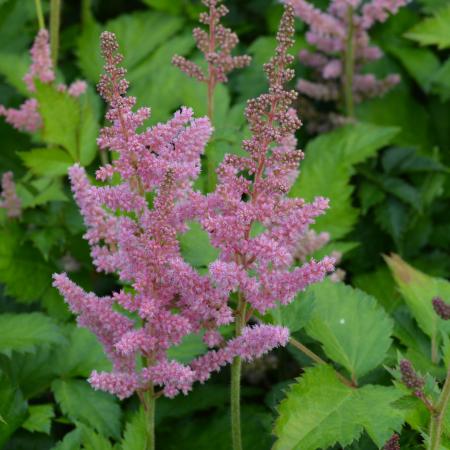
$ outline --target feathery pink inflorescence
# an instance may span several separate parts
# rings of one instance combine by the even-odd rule
[[[103,182],[115,178],[114,185],[92,186],[82,168],[76,165],[69,170],[72,188],[88,229],[87,234],[96,270],[114,273],[130,288],[102,298],[85,292],[63,274],[54,276],[54,283],[78,318],[79,324],[88,328],[98,336],[114,366],[112,373],[93,373],[90,379],[92,387],[110,392],[122,398],[158,385],[167,397],[188,392],[195,381],[205,381],[212,372],[229,363],[238,355],[248,362],[279,346],[286,345],[289,335],[287,328],[269,325],[246,326],[238,337],[226,341],[220,332],[220,326],[232,323],[236,318],[230,294],[237,291],[252,308],[262,313],[279,302],[286,304],[292,301],[298,291],[322,279],[333,270],[333,259],[313,260],[296,267],[295,256],[299,240],[317,216],[323,213],[329,204],[320,197],[309,203],[286,196],[298,170],[302,152],[296,149],[294,134],[301,123],[290,106],[296,95],[295,91],[286,91],[283,86],[294,74],[287,66],[293,59],[286,52],[292,41],[294,15],[288,6],[281,22],[276,55],[265,67],[270,83],[270,92],[248,102],[246,113],[253,136],[242,144],[249,154],[246,158],[228,154],[218,170],[219,182],[216,191],[207,195],[194,191],[193,182],[200,173],[200,158],[213,130],[208,118],[194,118],[192,110],[183,107],[166,123],[144,128],[150,113],[148,108],[134,109],[135,99],[126,95],[128,87],[115,36],[107,32],[102,33],[101,46],[106,68],[97,88],[109,106],[106,116],[110,124],[100,132],[99,147],[116,152],[117,158],[97,171],[97,178]],[[197,221],[209,235],[212,245],[220,250],[220,256],[209,266],[208,274],[201,274],[184,260],[177,237],[188,230],[188,221]],[[168,358],[168,351],[191,333],[202,335],[209,351],[187,365]],[[138,355],[145,361],[141,370],[134,364]],[[122,316],[114,305],[118,305],[133,315]],[[262,232],[253,236],[252,228],[259,224]]]
[[[20,217],[21,213],[21,201],[17,194],[15,185],[14,181],[14,177],[13,173],[9,171],[10,172],[5,172],[2,176],[1,184],[2,190],[0,198],[0,207],[5,209],[8,217],[11,218],[16,218]]]
[[[198,27],[193,30],[193,35],[199,50],[203,53],[208,65],[207,73],[198,65],[182,56],[176,55],[172,58],[172,63],[189,76],[203,82],[210,84],[212,89],[218,83],[224,83],[228,81],[227,74],[237,68],[242,68],[248,66],[252,60],[248,55],[232,56],[231,52],[235,48],[239,41],[238,36],[228,28],[224,27],[220,22],[222,17],[228,14],[228,10],[225,5],[221,4],[221,0],[202,0],[202,3],[208,8],[208,12],[204,12],[200,14],[200,22],[208,27],[208,32]]]
[[[37,35],[30,51],[32,62],[28,72],[24,77],[25,82],[30,93],[31,92],[35,92],[36,88],[34,83],[34,79],[39,79],[41,82],[49,84],[55,80],[55,75],[51,58],[49,42],[49,35],[47,29],[41,29]]]
[[[50,84],[54,82],[56,78],[51,58],[49,42],[49,35],[47,29],[41,29],[37,34],[30,52],[31,58],[31,64],[28,71],[23,79],[29,92],[33,94],[36,90],[35,79],[45,84]],[[38,101],[34,98],[30,98],[17,108],[6,108],[0,104],[0,116],[4,116],[7,123],[20,131],[25,131],[31,133],[37,132],[42,126],[42,119],[40,115]],[[60,84],[56,87],[60,92],[65,92],[74,97],[78,97],[86,91],[88,85],[83,81],[77,80],[68,87],[64,84]]]
[[[296,15],[309,26],[309,30],[306,34],[306,38],[309,44],[316,48],[316,52],[302,50],[299,55],[301,63],[311,68],[313,80],[299,79],[297,88],[302,96],[301,110],[308,120],[307,125],[311,132],[319,132],[348,122],[346,118],[337,113],[343,101],[342,87],[344,82],[344,66],[343,61],[346,50],[350,27],[353,31],[354,60],[353,93],[355,102],[360,102],[365,99],[383,95],[400,81],[399,75],[393,74],[389,75],[383,79],[378,79],[372,74],[361,74],[362,68],[368,62],[379,59],[382,55],[382,51],[377,47],[370,44],[368,29],[378,22],[385,22],[390,14],[394,14],[409,0],[371,0],[363,5],[361,0],[331,0],[327,11],[321,11],[306,0],[282,0],[294,8]],[[309,99],[337,104],[329,113],[321,113],[312,110]]]

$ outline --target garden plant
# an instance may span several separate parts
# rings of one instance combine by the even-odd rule
[[[0,0],[0,363],[0,447],[9,450],[293,450],[450,449],[450,85],[450,4],[445,0],[106,0]]]

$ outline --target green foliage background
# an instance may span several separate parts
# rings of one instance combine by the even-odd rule
[[[244,449],[379,449],[394,431],[402,431],[402,449],[424,448],[429,418],[427,410],[398,383],[398,373],[387,371],[405,354],[427,376],[430,395],[437,396],[449,357],[448,326],[434,315],[430,301],[435,294],[450,302],[449,274],[450,270],[450,177],[450,7],[446,0],[416,0],[373,31],[373,39],[384,51],[386,56],[369,68],[377,74],[400,73],[402,82],[386,96],[360,104],[357,114],[361,121],[315,138],[300,130],[298,137],[306,156],[290,195],[310,200],[319,195],[329,197],[331,209],[314,225],[317,231],[329,231],[332,240],[320,254],[342,251],[347,284],[326,282],[309,289],[288,307],[279,308],[260,320],[287,325],[298,340],[305,343],[330,364],[316,364],[291,346],[244,368],[242,399]],[[173,53],[198,58],[191,33],[202,7],[198,0],[64,0],[58,78],[69,82],[78,78],[88,80],[89,91],[78,101],[45,85],[36,86],[45,132],[36,137],[17,132],[0,120],[0,173],[13,170],[25,211],[20,221],[10,222],[0,209],[0,418],[0,447],[10,450],[142,450],[146,420],[135,398],[120,402],[108,394],[92,390],[85,380],[93,369],[107,370],[110,366],[94,336],[76,326],[63,301],[51,286],[51,274],[71,267],[71,277],[85,288],[104,295],[117,287],[117,280],[93,272],[87,244],[82,237],[84,228],[65,176],[68,166],[79,160],[92,175],[101,162],[95,142],[104,108],[94,90],[102,67],[99,51],[99,33],[105,29],[116,32],[125,57],[131,89],[141,105],[152,106],[151,124],[167,119],[181,105],[190,105],[198,115],[206,114],[206,91],[170,64]],[[226,153],[242,153],[240,143],[247,132],[243,114],[246,100],[263,92],[267,86],[261,67],[275,49],[274,35],[283,8],[274,0],[227,0],[230,11],[224,22],[241,36],[238,52],[253,55],[252,65],[233,74],[228,85],[219,87],[215,99],[215,136],[210,144],[216,166]],[[157,449],[230,449],[228,370],[223,371],[185,397],[157,400]],[[33,1],[0,0],[0,104],[17,107],[27,94],[22,78],[29,65],[28,51],[37,30]],[[184,257],[202,272],[217,255],[196,223],[190,229],[180,240]],[[182,361],[205,351],[199,336],[193,336],[173,351],[171,356]],[[298,21],[294,53],[305,46],[305,25]],[[340,383],[334,367],[359,386],[355,389]],[[450,413],[445,423],[443,448],[450,448]],[[306,69],[296,62],[297,75],[307,76]],[[316,6],[325,7],[327,0],[316,0]],[[431,355],[431,341],[437,348],[437,354]]]

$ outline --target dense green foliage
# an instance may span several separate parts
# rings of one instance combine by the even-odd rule
[[[387,95],[358,105],[357,116],[361,121],[315,137],[301,129],[298,136],[306,155],[290,195],[310,200],[319,195],[330,198],[330,211],[318,220],[314,230],[330,232],[331,240],[319,253],[342,252],[345,283],[324,282],[306,289],[291,306],[277,308],[259,320],[288,326],[297,342],[308,345],[325,363],[316,363],[291,345],[243,368],[242,395],[243,440],[245,449],[380,449],[395,431],[401,435],[402,449],[423,448],[428,439],[430,411],[399,382],[398,361],[406,356],[426,379],[425,393],[435,400],[439,395],[450,360],[450,325],[435,314],[430,300],[437,296],[450,303],[450,207],[450,7],[446,0],[416,0],[374,30],[373,39],[386,53],[370,70],[381,75],[396,70],[403,81]],[[88,80],[88,92],[78,100],[45,84],[36,86],[45,131],[34,137],[14,130],[0,118],[0,173],[13,170],[23,207],[22,217],[12,222],[0,208],[0,447],[9,450],[142,450],[145,437],[145,417],[135,397],[121,402],[108,394],[93,390],[86,380],[92,370],[109,369],[109,364],[94,336],[78,327],[59,294],[51,286],[51,274],[66,269],[78,284],[101,295],[117,289],[118,280],[94,272],[81,218],[66,177],[67,168],[77,160],[92,174],[101,162],[96,140],[104,109],[94,89],[103,65],[99,53],[99,34],[104,28],[116,33],[124,54],[131,90],[139,104],[152,106],[152,124],[166,119],[181,105],[190,105],[198,116],[206,113],[206,89],[170,65],[174,53],[198,59],[191,33],[202,8],[198,0],[84,0],[80,2],[63,1],[58,81]],[[239,51],[253,55],[252,65],[233,74],[228,85],[218,87],[215,98],[215,134],[208,151],[217,166],[226,153],[241,154],[241,141],[248,133],[243,113],[245,101],[267,89],[261,65],[268,60],[275,46],[274,34],[283,8],[276,0],[228,0],[230,14],[224,22],[240,35]],[[157,449],[229,450],[229,376],[227,368],[186,396],[157,399]],[[17,107],[27,94],[22,79],[29,63],[28,51],[37,30],[33,1],[0,0],[0,104]],[[201,272],[218,254],[195,222],[181,240],[184,258]],[[172,351],[172,358],[184,361],[205,351],[200,337],[194,335]],[[450,450],[450,412],[444,417],[442,448]],[[298,20],[295,53],[306,46],[304,25]],[[305,75],[305,68],[296,60],[296,73]],[[318,0],[313,3],[323,7],[327,0]],[[204,190],[204,174],[197,187]],[[42,3],[48,13],[49,2]]]

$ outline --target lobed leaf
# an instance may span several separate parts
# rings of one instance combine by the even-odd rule
[[[64,380],[55,380],[52,384],[52,390],[58,403],[61,408],[62,412],[74,422],[78,421],[93,428],[106,436],[118,438],[120,434],[120,428],[121,410],[114,397],[104,392],[93,390],[87,382],[73,379]]]
[[[321,342],[324,350],[328,357],[345,367],[352,377],[356,379],[365,375],[384,361],[391,343],[391,336],[394,323],[378,304],[374,298],[359,290],[341,283],[336,283],[326,280],[320,284],[309,286],[314,296],[314,309],[306,327],[307,334]]]
[[[315,450],[319,448],[328,448],[338,444],[345,448],[362,435],[365,430],[379,449],[387,441],[394,431],[399,431],[404,420],[402,412],[392,405],[404,394],[392,387],[368,385],[358,389],[351,388],[341,383],[331,367],[324,365],[319,365],[306,371],[296,384],[292,384],[286,398],[279,404],[279,416],[275,424],[274,433],[277,439],[273,450]]]

